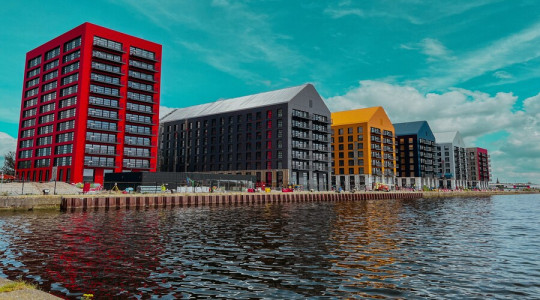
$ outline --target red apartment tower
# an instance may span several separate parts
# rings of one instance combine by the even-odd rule
[[[159,122],[159,95],[162,46],[158,44],[89,23],[85,23],[26,53],[26,58],[16,161],[17,178],[34,181],[96,182],[103,183],[104,174],[110,172],[135,171],[155,171],[157,163],[157,137]]]

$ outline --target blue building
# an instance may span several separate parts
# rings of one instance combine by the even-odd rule
[[[432,188],[437,186],[436,174],[437,164],[435,157],[436,150],[435,137],[427,121],[414,121],[416,122],[395,123],[394,125],[397,144],[397,168],[396,173],[398,177],[397,185],[403,187],[411,187],[420,188],[424,186]]]

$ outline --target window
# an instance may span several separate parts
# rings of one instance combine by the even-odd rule
[[[151,71],[153,71],[155,70],[153,64],[150,64],[143,62],[135,60],[131,60],[130,58],[129,63],[129,65],[135,67]]]
[[[25,108],[36,105],[38,101],[37,102],[37,98],[32,98],[34,99],[26,100],[24,103],[24,108]]]
[[[33,151],[31,150],[23,150],[25,151],[20,151],[19,154],[19,158],[21,159],[28,158],[32,157]]]
[[[122,45],[121,43],[110,40],[96,36],[94,36],[93,43],[95,45],[119,51],[122,51]]]
[[[35,167],[49,167],[50,165],[50,159],[39,159],[35,161]]]
[[[343,135],[343,129],[338,129],[338,133],[339,135]]]
[[[60,53],[60,47],[56,47],[56,48],[51,50],[47,52],[46,51],[45,57],[45,61],[46,61],[53,58],[58,56]]]
[[[151,60],[155,60],[155,53],[150,51],[131,46],[130,49],[130,54],[146,58]]]
[[[44,115],[39,117],[39,124],[42,124],[54,121],[54,113],[52,113],[50,114]]]
[[[283,108],[282,110],[281,108],[277,110],[277,117],[281,118],[282,116],[283,118]]]
[[[25,138],[29,137],[34,136],[34,131],[36,130],[32,129],[27,129],[29,130],[23,130],[21,133],[21,138]]]
[[[74,117],[75,115],[76,109],[74,108],[66,110],[65,110],[58,113],[58,120],[66,119],[67,118]]]
[[[26,88],[28,88],[36,85],[39,84],[40,80],[39,76],[38,78],[37,78],[27,81],[26,86]]]
[[[71,61],[80,57],[80,50],[78,50],[70,54],[64,56],[63,59],[63,63],[66,63]]]
[[[70,156],[67,156],[63,157],[58,157],[54,159],[54,166],[70,166],[72,163],[72,157]]]
[[[24,128],[32,126],[36,125],[35,124],[35,119],[31,119],[23,121],[21,127]]]
[[[36,150],[36,154],[35,155],[36,157],[47,156],[51,155],[51,147],[47,147],[45,148],[41,148]]]
[[[66,133],[58,134],[56,137],[56,142],[59,143],[71,141],[73,141],[74,137],[74,132],[70,132]],[[89,134],[88,132],[87,134]]]
[[[42,91],[45,92],[46,92],[53,89],[57,87],[57,81],[52,81],[54,82],[51,82],[42,86]]]
[[[60,131],[64,130],[73,129],[74,127],[75,121],[73,120],[69,120],[71,121],[62,122],[57,124],[57,130]],[[90,123],[90,120],[89,121]]]
[[[52,136],[45,136],[47,137],[42,137],[37,139],[37,141],[36,145],[39,146],[47,145],[52,143]]]
[[[47,71],[57,67],[59,64],[59,60],[57,59],[55,60],[50,62],[44,65],[43,69],[45,70],[43,71]]]
[[[115,85],[119,85],[120,83],[120,79],[116,77],[113,77],[100,74],[96,73],[91,73],[91,80],[96,81],[102,82]]]
[[[77,62],[71,64],[63,67],[62,70],[62,74],[66,74],[79,69],[80,64],[77,60]]]
[[[59,104],[59,108],[62,108],[74,105],[77,103],[77,97],[75,96],[68,98],[61,100],[60,100]],[[94,97],[90,97],[90,103],[92,103],[92,98]]]
[[[39,56],[34,58],[30,60],[29,60],[28,64],[28,68],[32,68],[40,64],[41,62],[41,56]]]
[[[36,115],[36,113],[37,109],[35,108],[31,108],[33,109],[30,109],[23,111],[22,117],[24,118]]]
[[[56,92],[51,92],[53,93],[49,93],[41,96],[41,101],[42,103],[50,101],[56,99],[56,94],[57,96]]]
[[[61,97],[72,94],[77,92],[78,88],[78,85],[74,85],[72,86],[71,86],[61,89],[60,94]],[[92,86],[91,84],[91,88],[92,90]]]
[[[29,140],[20,141],[19,143],[19,147],[21,148],[25,148],[32,147],[33,145],[33,141],[34,141],[33,139],[29,139]]]
[[[58,75],[58,70],[54,70],[56,71],[53,71],[44,75],[43,78],[43,82],[48,81],[57,77]]]
[[[40,113],[44,113],[49,112],[55,109],[55,103],[49,103],[51,104],[47,104],[40,107]]]
[[[27,78],[30,78],[35,76],[39,74],[40,74],[40,70],[41,70],[40,68],[36,68],[36,69],[31,70],[27,72]]]
[[[29,97],[37,95],[39,92],[39,88],[36,88],[29,90],[25,92],[25,97]]]
[[[79,76],[79,74],[77,73],[70,75],[63,78],[61,84],[64,85],[72,83],[78,80]]]
[[[74,39],[65,43],[64,46],[64,52],[67,52],[75,48],[80,46],[81,44],[81,37],[78,37]]]

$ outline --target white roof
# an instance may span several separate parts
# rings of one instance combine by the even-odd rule
[[[182,108],[176,109],[161,118],[160,122],[166,122],[185,119],[217,114],[271,105],[288,102],[292,99],[309,84],[303,84],[303,85],[267,92],[235,98],[220,100],[214,102]]]
[[[434,133],[435,139],[437,144],[451,143],[461,147],[465,147],[463,140],[459,132],[460,131],[451,131],[449,132],[438,132]]]

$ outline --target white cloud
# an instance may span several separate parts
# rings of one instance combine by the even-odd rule
[[[420,43],[421,48],[422,46],[422,52],[426,55],[431,59],[445,59],[449,57],[449,52],[447,48],[439,41],[436,39],[428,38],[424,38]]]
[[[456,56],[454,60],[440,62],[432,65],[430,69],[431,75],[416,82],[432,89],[446,88],[482,75],[486,73],[496,71],[515,64],[527,62],[540,57],[540,48],[537,46],[540,42],[540,21],[527,28],[517,33],[512,34],[472,51]]]
[[[513,77],[511,74],[505,71],[498,71],[494,73],[493,72],[493,76],[500,79],[509,79]]]
[[[1,168],[4,164],[4,155],[6,154],[10,151],[16,151],[17,144],[17,140],[8,134],[4,132],[0,132],[0,166]]]
[[[350,90],[346,94],[328,98],[326,102],[331,111],[337,111],[377,106],[383,106],[393,123],[423,120],[427,120],[434,132],[440,131],[459,130],[463,135],[468,145],[486,148],[491,152],[493,171],[510,179],[510,174],[515,180],[528,178],[533,179],[540,178],[540,121],[540,94],[524,100],[524,109],[519,111],[513,111],[513,107],[518,98],[511,93],[498,93],[493,96],[481,92],[462,89],[453,89],[444,93],[423,93],[414,87],[397,85],[376,81],[360,81],[359,86]],[[507,132],[510,136],[499,140],[493,145],[476,144],[477,140],[489,134],[497,133],[502,131]],[[537,177],[529,177],[533,173]]]

